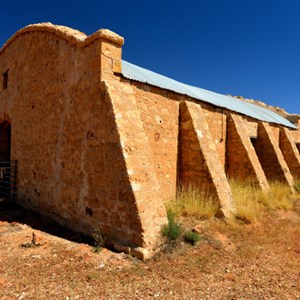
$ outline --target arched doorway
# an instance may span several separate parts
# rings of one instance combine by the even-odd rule
[[[0,161],[10,161],[11,157],[11,125],[6,121],[5,121],[1,123],[0,128]]]

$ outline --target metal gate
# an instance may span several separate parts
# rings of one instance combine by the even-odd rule
[[[0,198],[5,198],[11,201],[15,201],[17,185],[17,162],[18,161],[15,160],[11,161],[0,161]]]

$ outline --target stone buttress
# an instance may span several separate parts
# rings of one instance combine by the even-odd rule
[[[286,128],[281,128],[280,130],[279,143],[281,151],[293,177],[296,179],[300,179],[300,156],[296,144],[293,140],[289,132]]]
[[[135,249],[137,255],[141,255],[144,259],[149,257],[157,247],[157,243],[160,239],[161,226],[167,223],[166,212],[160,193],[155,171],[153,166],[152,155],[148,143],[148,139],[144,131],[139,109],[138,109],[135,97],[131,88],[113,81],[107,81],[102,83],[104,84],[109,98],[112,104],[113,112],[119,136],[123,157],[126,167],[126,174],[123,175],[128,177],[130,193],[131,197],[125,200],[135,203],[138,215],[128,215],[128,221],[132,218],[138,218],[141,225],[141,244],[139,249]]]
[[[284,183],[288,185],[293,192],[294,190],[294,181],[289,169],[277,142],[268,123],[259,122],[258,129],[258,135],[257,139],[254,144],[257,155],[264,171],[269,181],[278,181]]]
[[[217,152],[216,147],[209,130],[204,114],[200,105],[190,102],[182,102],[180,106],[180,136],[181,160],[180,164],[181,180],[181,184],[184,186],[188,185],[194,188],[200,189],[200,192],[208,193],[214,196],[219,203],[220,207],[220,212],[226,217],[230,218],[235,211],[235,208],[230,188],[222,165]]]
[[[240,116],[234,114],[230,114],[227,123],[227,150],[226,159],[227,173],[230,178],[234,179],[248,183],[253,183],[259,187],[264,191],[269,191],[269,186],[266,177],[259,161],[254,148],[251,142],[246,130],[243,125],[243,122]]]

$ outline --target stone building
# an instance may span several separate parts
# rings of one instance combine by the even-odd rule
[[[234,214],[235,208],[227,178],[246,180],[267,191],[271,180],[285,181],[293,190],[293,179],[300,176],[299,135],[299,117],[294,118],[293,123],[278,114],[250,103],[183,84],[123,61],[121,55],[124,39],[109,30],[100,30],[89,36],[70,28],[44,23],[25,27],[12,36],[0,50],[0,67],[2,79],[0,95],[0,161],[18,160],[16,201],[20,204],[48,215],[62,224],[82,232],[89,233],[95,228],[109,238],[115,247],[145,258],[149,257],[159,246],[161,226],[167,222],[163,201],[175,197],[179,185],[190,184],[210,193],[219,201],[219,213],[229,218]]]

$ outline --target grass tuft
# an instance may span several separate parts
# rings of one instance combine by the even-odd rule
[[[162,235],[166,237],[170,240],[174,241],[178,239],[182,233],[182,228],[179,224],[175,222],[175,213],[170,209],[168,209],[167,212],[168,224],[164,225],[162,228]]]
[[[219,206],[217,201],[213,197],[207,193],[202,192],[198,189],[189,186],[178,191],[176,199],[173,199],[165,204],[168,210],[172,210],[176,215],[186,217],[193,217],[197,219],[205,219],[210,218],[214,216],[218,210]]]
[[[106,241],[99,228],[95,228],[91,230],[92,235],[94,242],[94,247],[93,252],[96,253],[100,253],[102,250],[106,245]]]
[[[295,200],[297,196],[299,199],[300,187],[300,180],[295,180],[295,190],[298,192],[296,196],[293,196],[289,187],[283,183],[277,182],[270,183],[270,192],[264,192],[259,188],[248,182],[243,182],[235,180],[229,180],[237,211],[236,215],[236,219],[244,222],[245,223],[253,223],[260,220],[266,212],[281,210],[286,210],[286,211],[295,209]],[[209,193],[205,193],[193,187],[189,186],[178,191],[176,199],[166,202],[165,204],[168,211],[172,211],[174,215],[182,217],[191,217],[199,220],[208,219],[215,216],[219,208],[219,204]]]
[[[190,244],[194,246],[195,244],[196,246],[197,242],[199,242],[201,238],[199,234],[197,232],[191,230],[187,231],[184,235],[184,240],[185,242]]]
[[[237,219],[242,220],[246,223],[252,223],[260,220],[263,214],[268,211],[283,210],[292,210],[294,206],[293,196],[288,186],[278,182],[274,182],[270,184],[270,191],[266,193],[262,191],[258,188],[249,184],[233,180],[230,180],[230,184],[233,195],[236,205],[237,210],[236,217]]]

